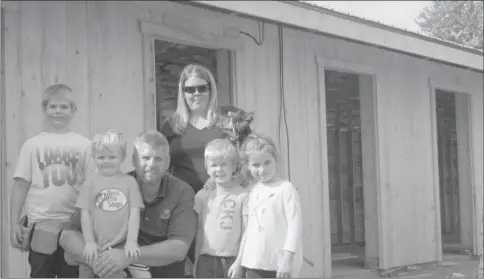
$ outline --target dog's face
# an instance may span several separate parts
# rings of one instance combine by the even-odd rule
[[[231,141],[238,146],[245,138],[245,137],[251,133],[251,129],[250,125],[254,119],[254,112],[247,112],[239,108],[234,107],[229,105],[219,106],[218,112],[219,120],[218,125],[224,132]]]

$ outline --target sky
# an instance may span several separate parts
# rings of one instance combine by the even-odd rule
[[[339,12],[346,13],[379,22],[399,28],[415,32],[419,32],[419,26],[413,21],[425,7],[433,1],[304,1],[324,7],[333,9]]]

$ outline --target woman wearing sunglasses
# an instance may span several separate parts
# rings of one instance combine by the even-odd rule
[[[223,136],[222,131],[216,124],[217,96],[217,86],[213,75],[206,67],[194,64],[190,64],[183,69],[179,80],[177,104],[176,111],[160,125],[160,132],[164,134],[170,143],[170,153],[171,157],[170,172],[179,178],[191,185],[195,193],[201,189],[208,178],[204,163],[204,152],[206,144],[212,140]]]
[[[216,124],[217,118],[216,114],[217,108],[217,87],[213,74],[206,67],[199,65],[192,64],[185,67],[181,74],[178,89],[177,107],[175,112],[160,125],[160,132],[166,136],[170,144],[170,172],[177,177],[186,182],[192,187],[196,194],[202,188],[209,177],[205,168],[204,153],[205,147],[207,143],[214,139],[223,137],[223,132]],[[193,260],[188,262],[185,272],[187,277],[191,274],[194,257],[194,244],[187,255]]]

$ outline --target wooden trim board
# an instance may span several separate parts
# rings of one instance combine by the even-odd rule
[[[327,140],[326,119],[326,103],[325,80],[324,72],[325,68],[325,64],[317,58],[318,83],[319,95],[319,102],[320,106],[319,111],[319,117],[320,121],[319,125],[320,133],[320,145],[321,151],[320,156],[322,177],[321,186],[321,195],[322,199],[321,201],[322,210],[321,214],[322,218],[322,222],[321,226],[323,229],[322,241],[320,250],[322,250],[322,275],[323,278],[331,278],[332,274],[331,243],[330,214],[330,200],[329,185],[328,162]]]
[[[5,118],[6,103],[4,85],[4,69],[3,30],[3,14],[2,1],[0,0],[0,67],[1,71],[0,80],[0,200],[1,206],[0,239],[0,278],[4,278],[7,277],[8,271],[6,263],[7,255],[9,249],[4,247],[9,244],[8,241],[8,225],[9,219],[8,212],[9,198],[6,193],[7,184],[6,165],[7,161],[6,156],[6,131],[5,126],[6,116]]]
[[[465,145],[469,148],[468,152],[469,156],[467,159],[469,166],[469,172],[467,175],[469,176],[471,185],[470,189],[472,197],[471,202],[471,206],[472,210],[470,211],[472,223],[472,246],[473,252],[477,254],[482,253],[482,248],[479,240],[480,234],[479,224],[483,221],[478,219],[480,215],[479,213],[478,202],[476,199],[482,199],[482,197],[477,197],[475,187],[478,187],[474,175],[474,156],[472,114],[472,90],[464,85],[458,83],[454,81],[449,81],[431,77],[433,78],[429,78],[430,102],[432,133],[432,146],[434,158],[438,158],[437,126],[436,103],[436,90],[441,90],[455,93],[457,95],[465,94],[467,98],[467,113],[468,122],[465,128],[468,132]],[[439,193],[440,191],[438,169],[438,162],[434,159],[433,173],[436,204],[439,208],[437,211],[437,223],[436,221],[439,243],[442,243],[441,234],[440,213],[440,198]],[[442,249],[439,244],[440,250],[439,261],[442,261]]]

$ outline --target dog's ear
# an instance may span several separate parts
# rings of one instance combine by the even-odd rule
[[[247,112],[245,115],[245,121],[246,121],[250,124],[254,119],[254,112]]]

